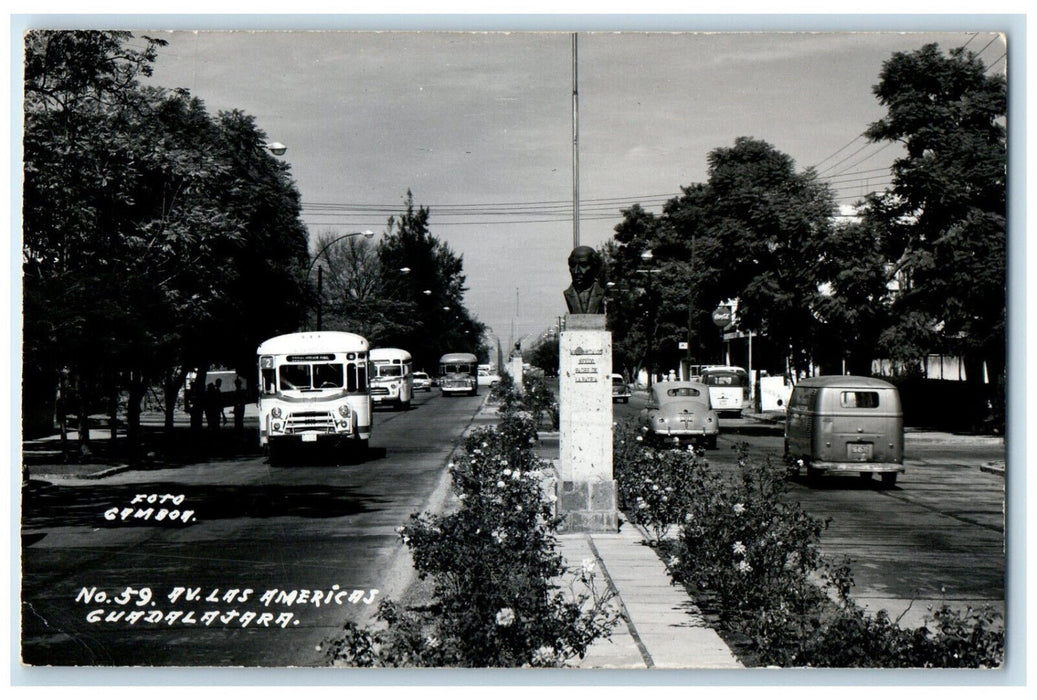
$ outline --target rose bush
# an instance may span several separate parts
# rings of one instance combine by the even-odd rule
[[[601,588],[589,566],[570,571],[557,551],[555,532],[560,519],[554,513],[554,494],[545,492],[543,479],[548,465],[535,455],[536,427],[534,420],[510,405],[496,427],[479,429],[466,437],[458,457],[450,466],[458,506],[451,514],[415,514],[398,532],[411,551],[418,577],[432,581],[432,595],[428,605],[405,607],[390,601],[381,603],[378,616],[381,627],[361,629],[352,623],[324,649],[330,662],[362,666],[494,667],[561,666],[584,654],[594,640],[609,635],[619,616],[610,602],[612,591]]]
[[[712,469],[700,451],[648,447],[634,425],[615,425],[614,460],[622,507],[630,520],[645,527],[654,538],[651,542],[663,555],[672,578],[717,612],[725,629],[745,640],[752,655],[765,665],[847,667],[994,667],[1003,663],[1004,635],[999,614],[989,610],[956,611],[943,604],[917,629],[903,629],[883,611],[870,615],[849,596],[854,582],[848,562],[831,562],[820,553],[821,536],[829,523],[812,517],[788,497],[787,468],[750,458],[745,445],[738,446],[737,474],[732,477]],[[667,534],[676,532],[676,540],[664,540]]]

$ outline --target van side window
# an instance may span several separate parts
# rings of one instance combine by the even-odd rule
[[[879,405],[879,397],[878,392],[868,391],[845,391],[841,393],[841,406],[847,408],[877,408]]]

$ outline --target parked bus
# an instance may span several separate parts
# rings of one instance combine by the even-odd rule
[[[365,338],[352,333],[324,331],[286,334],[266,340],[258,347],[260,444],[266,447],[272,459],[277,458],[285,448],[306,443],[326,444],[365,449],[371,436],[372,410],[368,376],[369,346]]]
[[[750,390],[748,374],[744,368],[731,366],[707,366],[702,368],[698,380],[709,388],[710,406],[719,415],[732,415],[736,417],[740,416],[743,410],[749,406],[750,400]]]
[[[414,391],[414,379],[412,369],[412,358],[409,352],[396,348],[378,348],[370,350],[371,372],[371,395],[374,406],[389,404],[398,409],[409,409]]]
[[[442,395],[465,393],[476,396],[478,388],[478,360],[475,354],[469,353],[449,353],[441,356],[439,364],[440,387]]]

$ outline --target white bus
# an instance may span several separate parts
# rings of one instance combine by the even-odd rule
[[[263,342],[257,350],[259,362],[259,394],[260,444],[268,449],[273,459],[285,448],[305,443],[335,443],[343,447],[366,448],[372,433],[372,407],[369,386],[369,344],[363,336],[342,332],[324,331],[295,333],[278,336]]]
[[[478,381],[478,360],[475,354],[468,353],[447,353],[440,358],[439,365],[440,388],[442,395],[455,394],[469,394],[473,396],[477,395]]]
[[[707,386],[710,400],[710,407],[719,415],[740,416],[744,410],[750,407],[750,391],[748,374],[744,368],[732,366],[703,366],[698,380]]]
[[[397,348],[377,348],[370,351],[371,371],[371,395],[374,405],[389,404],[398,409],[409,409],[414,391],[411,353]]]

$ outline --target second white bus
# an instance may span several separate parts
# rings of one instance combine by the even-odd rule
[[[388,404],[398,409],[405,410],[410,408],[414,390],[413,384],[412,357],[408,351],[396,348],[377,348],[370,351],[371,369],[371,395],[374,406]]]

